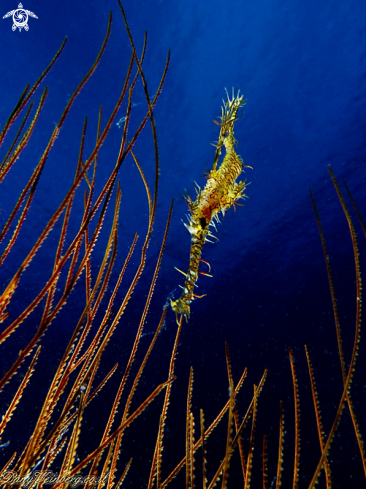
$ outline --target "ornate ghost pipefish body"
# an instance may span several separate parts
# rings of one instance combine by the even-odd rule
[[[179,270],[186,277],[181,297],[175,301],[171,301],[171,306],[175,313],[178,323],[178,314],[184,315],[187,321],[190,315],[190,305],[194,298],[200,298],[204,295],[199,296],[194,293],[194,289],[199,274],[211,276],[199,270],[199,264],[201,260],[202,249],[205,242],[210,241],[208,237],[215,237],[209,229],[210,225],[216,229],[215,221],[219,222],[219,215],[220,211],[225,215],[226,211],[240,199],[245,197],[246,181],[236,181],[245,167],[252,168],[243,164],[242,160],[235,150],[234,123],[239,117],[237,116],[238,110],[244,106],[246,101],[238,93],[236,97],[232,93],[232,100],[227,93],[227,99],[222,108],[221,122],[213,121],[221,127],[215,154],[212,170],[206,174],[207,182],[203,190],[196,184],[197,199],[193,202],[189,195],[183,198],[187,203],[191,214],[185,226],[191,235],[191,245],[189,266],[186,274]],[[223,145],[226,153],[221,165],[217,168],[220,153]]]

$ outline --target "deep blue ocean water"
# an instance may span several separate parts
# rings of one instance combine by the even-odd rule
[[[293,348],[299,377],[302,427],[302,461],[299,487],[307,487],[320,455],[303,344],[307,344],[313,358],[326,434],[329,430],[343,389],[331,302],[322,247],[309,195],[311,186],[324,229],[333,273],[347,363],[352,351],[356,305],[354,262],[348,227],[326,166],[330,164],[346,195],[342,180],[346,179],[361,212],[365,217],[366,41],[366,7],[362,1],[292,1],[260,0],[201,1],[136,0],[123,3],[138,52],[142,49],[144,32],[149,33],[144,68],[150,94],[155,95],[169,49],[171,56],[167,77],[155,110],[160,166],[157,216],[146,269],[105,357],[105,372],[118,360],[122,370],[141,313],[160,245],[171,200],[175,198],[173,215],[160,272],[144,332],[151,334],[169,297],[179,297],[183,277],[173,269],[188,267],[190,238],[182,223],[188,208],[180,195],[186,189],[193,195],[193,182],[204,185],[203,172],[212,165],[218,128],[212,121],[219,116],[226,88],[240,90],[248,101],[236,126],[237,152],[252,169],[246,169],[247,187],[245,206],[230,210],[217,231],[218,243],[206,245],[202,257],[211,264],[213,278],[199,277],[199,293],[208,295],[192,304],[192,315],[181,336],[172,403],[168,414],[164,474],[184,455],[186,395],[190,365],[195,372],[193,401],[197,436],[199,408],[204,408],[208,422],[213,419],[228,397],[224,342],[229,344],[236,381],[246,366],[249,376],[238,409],[243,416],[254,385],[258,383],[265,367],[269,374],[259,402],[253,485],[260,488],[261,438],[266,432],[269,439],[269,473],[271,483],[275,475],[280,398],[284,403],[286,427],[283,488],[291,485],[293,456],[293,395],[288,349]],[[85,156],[95,141],[99,105],[103,105],[104,124],[122,88],[131,51],[118,4],[112,0],[101,2],[42,2],[33,0],[23,5],[39,17],[29,19],[29,31],[12,31],[12,18],[0,19],[0,120],[2,125],[14,107],[26,83],[34,83],[67,35],[67,44],[61,56],[34,97],[37,102],[44,87],[49,86],[47,101],[30,143],[5,180],[0,193],[1,227],[38,161],[70,95],[94,61],[104,37],[110,9],[113,14],[112,33],[100,65],[75,102],[45,166],[20,239],[0,271],[1,292],[61,200],[74,176],[84,116],[88,116]],[[0,454],[4,461],[26,441],[49,380],[48,374],[60,359],[85,297],[77,289],[47,333],[37,373],[12,423],[2,440],[11,442]],[[136,232],[145,233],[148,210],[145,191],[132,158],[128,158],[121,169],[122,204],[118,262],[120,267]],[[348,413],[344,413],[331,455],[335,488],[358,488],[366,486],[361,461]],[[122,468],[133,451],[135,459],[125,487],[146,487],[144,464],[151,460],[158,421],[158,407],[151,407],[120,457]],[[10,308],[10,320],[23,310],[23,303],[37,294],[52,265],[59,227],[50,236],[25,274]],[[141,396],[165,379],[176,328],[174,313],[169,310],[149,374],[141,385]],[[122,130],[116,124],[127,108],[124,101],[100,154],[97,189],[101,187],[117,156]],[[365,344],[362,337],[352,392],[362,434],[366,429]],[[85,420],[88,437],[80,446],[80,458],[100,440],[99,413],[107,410],[114,391],[113,381]],[[1,350],[1,372],[6,372],[40,320],[37,310]],[[150,185],[154,184],[154,149],[148,124],[135,148]],[[136,84],[130,134],[147,111],[141,82]],[[208,448],[210,472],[223,456],[225,447],[224,429]],[[365,271],[365,238],[353,210],[362,264]],[[1,1],[1,17],[18,6],[16,0]],[[74,205],[76,217],[69,227],[75,230],[82,207],[81,193]],[[244,486],[234,470],[229,482],[234,487]],[[131,263],[131,276],[139,260],[138,250]],[[104,232],[94,254],[101,257]]]

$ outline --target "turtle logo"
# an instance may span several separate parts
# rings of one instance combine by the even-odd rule
[[[19,2],[18,9],[8,12],[5,16],[4,14],[3,19],[7,18],[11,16],[13,17],[13,21],[12,30],[15,31],[17,27],[18,27],[20,32],[23,27],[27,32],[29,29],[28,22],[28,18],[29,16],[37,19],[39,18],[32,12],[28,10],[23,9],[23,5]]]

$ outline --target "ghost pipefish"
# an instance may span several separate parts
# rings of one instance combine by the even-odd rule
[[[199,274],[212,276],[199,270],[200,261],[205,263],[211,268],[201,257],[203,246],[210,236],[216,238],[210,231],[210,226],[216,230],[215,220],[218,224],[220,210],[223,216],[230,207],[235,205],[239,199],[245,198],[246,181],[236,181],[242,172],[244,168],[253,168],[243,164],[242,160],[235,150],[234,123],[241,117],[237,115],[240,108],[244,107],[246,101],[238,94],[235,98],[233,89],[231,101],[227,92],[227,100],[223,101],[222,112],[220,122],[214,121],[220,128],[212,170],[205,174],[207,181],[203,190],[196,184],[197,199],[193,202],[188,193],[183,197],[187,204],[191,215],[188,218],[188,223],[183,223],[191,235],[191,242],[190,259],[187,274],[178,269],[185,277],[185,286],[180,286],[183,290],[181,297],[175,301],[171,300],[171,306],[176,315],[177,322],[179,322],[178,315],[183,315],[187,322],[190,315],[190,304],[196,298],[201,298],[205,295],[198,296],[194,291]],[[226,153],[222,163],[218,166],[218,162],[223,145]]]

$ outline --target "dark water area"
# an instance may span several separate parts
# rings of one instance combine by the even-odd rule
[[[311,187],[324,231],[336,295],[347,369],[354,344],[357,299],[354,255],[348,225],[328,171],[330,165],[340,185],[356,228],[362,277],[366,268],[366,239],[342,180],[346,181],[362,216],[366,218],[365,190],[366,68],[366,7],[362,1],[306,2],[277,0],[210,2],[150,0],[123,3],[139,56],[147,30],[147,47],[143,67],[151,97],[156,94],[169,49],[171,56],[165,83],[154,112],[159,152],[159,181],[157,211],[145,269],[102,358],[95,387],[118,361],[118,370],[85,411],[77,456],[79,460],[98,447],[112,403],[132,347],[154,271],[172,199],[174,207],[164,253],[136,360],[131,372],[129,388],[153,336],[165,304],[180,295],[184,279],[173,267],[187,271],[191,238],[181,222],[189,210],[180,195],[187,189],[193,195],[193,182],[204,185],[203,173],[212,166],[219,127],[211,122],[219,116],[226,88],[240,90],[248,101],[235,125],[236,151],[243,158],[248,185],[243,208],[230,209],[215,233],[220,241],[204,246],[203,257],[211,266],[212,278],[200,276],[198,292],[207,296],[192,303],[190,320],[181,331],[164,441],[162,481],[184,456],[188,381],[191,365],[194,371],[192,410],[195,421],[195,439],[199,438],[199,409],[203,409],[207,428],[230,397],[224,345],[229,345],[235,384],[247,366],[249,372],[236,401],[241,420],[265,369],[269,372],[258,402],[254,448],[252,487],[262,487],[262,438],[268,436],[268,487],[275,487],[278,451],[279,413],[282,399],[285,419],[283,487],[292,487],[294,451],[294,394],[288,350],[293,349],[299,386],[301,444],[299,488],[308,487],[321,455],[304,346],[308,348],[313,363],[325,435],[330,432],[343,389],[332,305],[323,251],[309,192]],[[74,179],[84,118],[88,117],[83,159],[84,163],[95,145],[100,104],[104,128],[122,89],[132,52],[117,1],[33,2],[22,6],[38,16],[28,18],[29,30],[12,30],[12,16],[0,20],[0,123],[1,130],[26,84],[35,82],[67,36],[65,49],[33,97],[36,107],[46,86],[50,90],[30,141],[0,186],[0,225],[2,229],[41,156],[69,98],[95,60],[106,33],[109,11],[113,18],[110,38],[98,68],[76,99],[44,166],[30,210],[18,239],[0,269],[1,295],[64,197]],[[0,442],[1,468],[16,450],[20,454],[32,433],[52,378],[85,305],[85,274],[82,274],[67,302],[45,333],[36,370]],[[136,233],[140,236],[115,301],[118,308],[137,269],[148,224],[148,205],[144,185],[130,154],[119,171],[122,194],[117,255],[109,292],[115,284]],[[160,394],[126,432],[119,461],[118,478],[131,457],[133,461],[123,487],[147,488],[164,394]],[[24,273],[9,306],[10,315],[0,326],[5,330],[38,295],[51,274],[63,220],[58,221]],[[329,453],[334,488],[365,488],[365,476],[349,412],[346,406]],[[171,308],[133,399],[132,410],[137,408],[159,383],[166,382],[177,325]],[[44,300],[0,347],[0,373],[2,378],[34,335],[42,316]],[[126,96],[99,153],[95,195],[101,190],[115,164],[123,131],[117,124],[126,114]],[[351,393],[361,434],[366,433],[366,345],[362,334]],[[148,122],[133,148],[153,190],[156,160],[151,129]],[[210,481],[226,452],[227,414],[207,441],[207,474]],[[92,255],[91,280],[95,282],[112,225],[115,187],[104,223]],[[86,185],[84,181],[75,197],[64,247],[70,244],[82,221]],[[140,79],[135,86],[128,137],[132,136],[148,109]],[[0,414],[4,414],[29,365],[29,356],[2,393]],[[244,487],[237,448],[231,460],[228,487]],[[0,149],[1,162],[21,122],[20,116]],[[201,450],[196,451],[196,487],[201,487]],[[14,0],[3,0],[1,17],[18,7]],[[185,487],[185,468],[169,487]],[[252,419],[242,434],[247,455]],[[92,325],[95,332],[107,306],[106,300]],[[67,275],[63,270],[56,293],[59,299]],[[15,227],[0,245],[2,254]],[[318,487],[326,487],[323,472]]]

